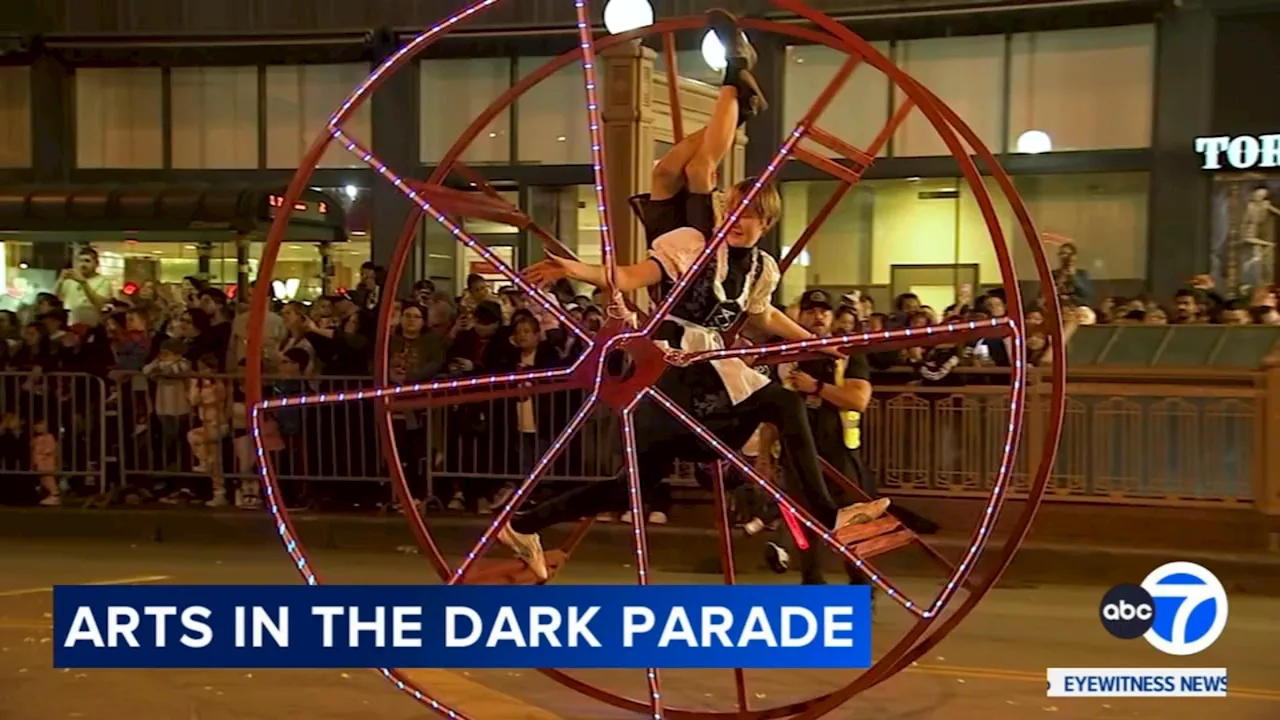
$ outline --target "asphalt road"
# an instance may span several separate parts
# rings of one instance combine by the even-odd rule
[[[834,712],[828,717],[891,720],[1019,720],[1038,716],[1077,720],[1136,718],[1199,720],[1210,712],[1234,720],[1273,720],[1280,716],[1280,629],[1280,599],[1233,595],[1229,625],[1217,644],[1197,657],[1179,658],[1162,655],[1142,641],[1116,641],[1100,627],[1096,613],[1104,587],[1052,586],[996,589],[960,628],[916,666]],[[0,540],[0,720],[214,720],[379,718],[389,720],[436,717],[371,671],[150,671],[56,670],[51,667],[50,587],[63,583],[296,583],[297,576],[277,548],[142,546],[96,542],[32,543]],[[502,671],[414,671],[415,677],[445,701],[476,720],[602,720],[637,716],[596,703],[530,670]],[[1232,691],[1224,699],[1052,699],[1044,697],[1045,667],[1228,667]],[[384,584],[436,581],[423,558],[414,555],[320,551],[312,559],[328,582]],[[747,671],[748,700],[754,708],[783,704],[822,694],[851,680],[852,671]],[[730,712],[735,706],[735,688],[730,671],[665,671],[664,697],[673,706]],[[633,583],[635,571],[625,565],[570,564],[557,583]],[[907,612],[882,601],[876,620],[876,651],[883,652],[910,624]],[[643,673],[636,671],[581,672],[581,678],[630,696],[643,696]],[[655,583],[714,583],[715,576],[656,572]],[[759,575],[740,579],[756,583],[791,582],[796,578]],[[924,581],[905,580],[905,589],[924,595],[934,590]]]

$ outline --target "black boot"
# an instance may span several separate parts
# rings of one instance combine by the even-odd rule
[[[715,8],[706,12],[707,28],[714,32],[724,48],[727,62],[725,84],[733,84],[731,74],[743,70],[750,71],[755,67],[757,60],[757,53],[747,37],[739,26],[737,16],[722,8]]]
[[[757,52],[739,26],[737,17],[724,9],[711,9],[706,14],[708,28],[715,33],[725,50],[727,64],[724,73],[723,86],[737,88],[739,99],[739,127],[762,112],[769,106],[752,72],[757,62]]]

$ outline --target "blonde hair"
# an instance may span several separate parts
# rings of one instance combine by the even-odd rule
[[[780,218],[782,210],[782,200],[775,184],[769,182],[762,186],[749,205],[747,209],[762,222],[766,231],[774,226]],[[757,181],[757,177],[750,177],[740,181],[727,191],[716,193],[715,200],[718,221],[722,223],[731,209],[730,199],[739,199],[747,194]]]

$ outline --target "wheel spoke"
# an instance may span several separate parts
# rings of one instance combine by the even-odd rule
[[[684,137],[682,103],[680,99],[679,84],[679,75],[675,34],[671,32],[663,33],[663,47],[665,70],[667,75],[669,111],[671,119],[673,136],[673,144],[678,144]]]
[[[594,184],[600,228],[602,259],[605,270],[605,284],[608,297],[613,298],[616,287],[616,259],[612,227],[610,220],[611,213],[606,192],[606,159],[597,81],[596,52],[586,0],[574,0],[585,85]]]
[[[707,244],[700,256],[675,284],[643,329],[644,334],[652,335],[660,323],[665,319],[691,286],[692,280],[700,274],[725,241],[729,232],[766,184],[770,182],[783,164],[847,81],[861,58],[851,58],[836,74],[804,117],[799,121],[752,186],[728,214]]]
[[[581,428],[594,410],[597,404],[598,392],[593,392],[532,469],[528,477],[514,492],[506,504],[498,513],[477,544],[466,556],[455,570],[453,575],[448,581],[448,585],[461,584],[465,581],[467,573],[477,559],[481,557],[495,539],[498,530],[504,526],[524,502],[546,472],[563,451],[565,447]]]
[[[415,410],[493,400],[511,399],[557,392],[588,389],[586,383],[569,380],[549,383],[534,383],[526,381],[518,386],[494,387],[481,387],[438,394],[434,393],[402,399],[398,398],[391,402],[391,409],[395,411]]]
[[[259,405],[264,409],[303,405],[322,405],[375,398],[406,397],[421,394],[506,384],[569,378],[577,364],[573,367],[549,370],[529,371],[492,375],[485,375],[395,386],[370,388],[357,390],[287,396],[265,400]]]
[[[622,410],[621,419],[622,436],[628,483],[631,517],[633,528],[633,543],[637,566],[637,583],[643,587],[649,584],[649,567],[647,538],[640,482],[639,461],[637,454],[633,421],[634,405],[644,396],[638,396],[636,401]],[[654,720],[660,720],[664,717],[663,704],[661,698],[661,678],[658,668],[647,668],[647,679],[650,695],[650,706]]]
[[[855,547],[851,549],[839,540],[836,533],[820,524],[810,513],[799,506],[773,484],[761,476],[731,448],[700,424],[682,408],[677,405],[659,390],[652,388],[644,393],[659,403],[678,421],[718,452],[721,456],[768,493],[781,509],[789,511],[810,531],[820,537],[825,544],[866,575],[870,581],[914,614],[923,618],[931,617],[934,612],[916,603],[898,589]]]
[[[971,338],[1000,338],[1014,334],[1015,328],[1010,320],[1001,317],[993,319],[957,322],[936,326],[844,334],[812,339],[705,351],[691,354],[688,362],[700,362],[729,358],[758,357],[768,364],[794,359],[802,354],[810,354],[825,348],[865,348],[869,353],[907,346],[933,345]]]
[[[516,227],[533,233],[540,239],[545,247],[553,251],[553,254],[566,258],[577,260],[578,256],[551,233],[539,225],[515,205],[506,200],[482,175],[462,162],[457,162],[453,169],[468,182],[476,186],[493,201],[505,207],[507,211],[518,223]]]
[[[722,572],[725,584],[736,585],[736,571],[729,511],[724,479],[724,462],[717,461],[712,466],[716,519],[720,545]],[[748,694],[744,670],[740,668],[733,668],[739,712],[749,712]]]
[[[541,290],[530,285],[525,279],[489,248],[478,241],[433,204],[415,187],[418,183],[400,177],[370,151],[339,128],[330,126],[329,130],[333,137],[349,151],[387,180],[402,193],[431,216],[470,249],[479,255],[532,299],[544,310],[553,316],[565,327],[589,344],[593,341],[578,324],[574,322],[558,304],[547,297]]]

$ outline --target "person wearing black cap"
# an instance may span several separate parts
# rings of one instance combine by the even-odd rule
[[[871,496],[875,497],[874,480],[864,467],[858,452],[861,444],[860,418],[871,398],[870,368],[865,354],[853,354],[846,358],[823,358],[780,364],[777,371],[785,387],[803,395],[818,454],[846,477],[856,482]],[[832,335],[834,304],[830,295],[822,289],[811,289],[804,294],[800,302],[799,324],[818,338]],[[822,565],[823,547],[811,533],[809,549],[799,554],[803,584],[824,584]],[[771,542],[766,549],[766,558],[775,569],[785,569],[785,550]],[[883,515],[890,503],[889,498],[881,498],[866,504],[865,509],[873,518]],[[865,577],[850,568],[850,580],[857,584],[866,583]]]

